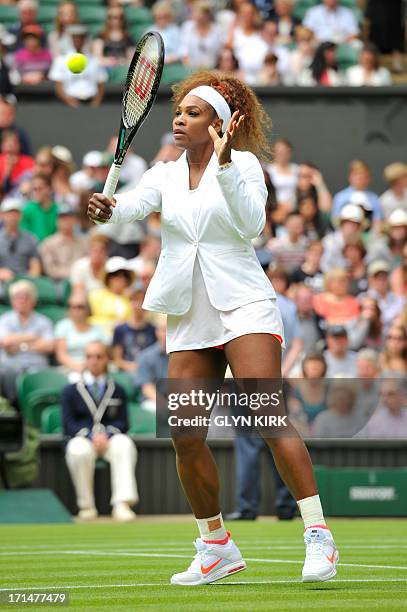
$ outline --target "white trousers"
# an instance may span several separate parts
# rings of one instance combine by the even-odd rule
[[[73,438],[68,442],[66,450],[66,460],[76,493],[78,509],[86,509],[95,507],[94,490],[94,475],[96,459],[100,456],[110,463],[111,477],[111,487],[112,491],[111,502],[113,506],[121,502],[126,502],[132,505],[139,500],[135,475],[135,470],[137,459],[137,449],[131,438],[124,434],[115,434],[110,437],[106,451],[99,455],[88,438],[78,436]]]

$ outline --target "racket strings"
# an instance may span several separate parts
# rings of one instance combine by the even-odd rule
[[[158,76],[159,50],[157,43],[152,36],[143,47],[137,61],[134,66],[133,71],[129,73],[124,100],[124,115],[125,123],[128,128],[134,127],[143,115],[155,90]]]

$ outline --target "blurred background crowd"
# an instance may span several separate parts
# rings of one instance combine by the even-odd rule
[[[123,80],[130,57],[138,40],[145,31],[153,29],[161,33],[166,47],[166,63],[162,83],[176,82],[193,70],[218,68],[236,75],[252,85],[261,86],[285,85],[296,86],[383,86],[405,81],[405,0],[160,0],[154,4],[148,0],[87,0],[79,2],[54,0],[20,0],[16,3],[9,0],[0,0],[0,92],[9,94],[17,84],[35,85],[47,81],[54,83],[56,95],[65,102],[74,106],[84,100],[96,104],[101,101],[105,83],[119,83]],[[84,75],[71,75],[66,66],[66,56],[76,50],[88,56],[88,66]]]

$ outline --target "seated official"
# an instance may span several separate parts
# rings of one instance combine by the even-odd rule
[[[86,368],[80,381],[65,388],[62,395],[63,423],[65,433],[70,439],[66,448],[66,459],[76,493],[79,510],[78,517],[84,520],[91,520],[97,516],[93,488],[93,481],[96,459],[101,456],[110,463],[112,492],[111,503],[113,507],[112,516],[119,521],[131,521],[136,516],[130,507],[138,502],[138,496],[135,472],[137,453],[134,443],[125,433],[128,429],[127,402],[125,390],[108,377],[109,356],[107,347],[102,342],[96,341],[88,344],[86,348]]]

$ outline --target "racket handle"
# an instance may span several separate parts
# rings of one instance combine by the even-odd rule
[[[107,198],[111,199],[115,193],[116,189],[119,179],[120,174],[121,166],[113,163],[110,169],[104,186],[103,193]]]

